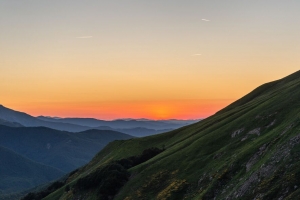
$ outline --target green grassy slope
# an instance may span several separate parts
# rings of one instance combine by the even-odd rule
[[[97,199],[97,190],[83,191],[75,191],[72,186],[79,178],[83,177],[111,161],[135,155],[139,155],[143,150],[151,147],[166,148],[166,150],[148,161],[129,169],[131,175],[130,179],[113,199],[212,199],[297,199],[300,193],[300,71],[299,71],[283,79],[266,84],[256,89],[244,97],[225,108],[214,115],[198,123],[169,132],[155,136],[112,142],[96,155],[89,164],[82,168],[67,180],[72,189],[67,193],[62,189],[51,194],[45,199],[67,199],[80,198],[88,200]]]
[[[0,168],[0,199],[2,199],[2,195],[20,191],[31,188],[38,185],[51,181],[60,177],[65,173],[57,169],[37,163],[22,156],[12,151],[0,146],[0,159],[1,163]]]

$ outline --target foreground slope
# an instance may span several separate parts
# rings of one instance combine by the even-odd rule
[[[300,71],[299,71],[283,79],[262,85],[244,97],[225,108],[214,115],[198,123],[159,135],[122,141],[118,141],[111,143],[105,148],[88,164],[67,180],[68,185],[71,189],[67,193],[64,186],[44,199],[98,199],[99,191],[95,188],[78,190],[75,186],[79,180],[100,169],[112,161],[140,154],[143,150],[151,147],[166,148],[166,150],[149,160],[129,169],[131,176],[127,182],[113,199],[244,199],[297,199],[300,194]]]

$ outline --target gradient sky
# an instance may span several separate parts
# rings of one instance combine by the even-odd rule
[[[35,115],[92,117],[106,119],[129,117],[136,118],[144,117],[156,119],[177,118],[202,118],[210,115],[264,83],[281,78],[298,70],[300,65],[300,0],[253,0],[249,1],[235,0],[113,0],[106,1],[92,0],[0,0],[0,104]]]

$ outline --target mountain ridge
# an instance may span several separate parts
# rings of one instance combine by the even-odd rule
[[[2,119],[0,119],[0,125],[10,126],[11,127],[23,127],[23,125],[19,124],[21,123],[7,121]]]
[[[5,125],[11,126],[38,127],[46,127],[62,131],[77,132],[85,131],[91,129],[106,130],[102,127],[108,127],[107,130],[111,130],[124,133],[129,134],[136,137],[146,136],[155,134],[174,129],[193,123],[198,120],[141,120],[141,121],[133,119],[128,121],[129,120],[118,120],[108,121],[91,118],[61,118],[43,117],[45,116],[34,117],[23,112],[16,111],[9,108],[7,108],[2,105],[0,108],[0,124]],[[137,128],[141,128],[138,131]]]
[[[265,92],[265,91],[275,87],[279,85],[277,84],[282,84],[287,81],[291,81],[300,77],[300,70],[299,70],[283,78],[273,81],[266,83],[256,88],[248,94],[234,102],[217,112],[218,113],[224,112],[231,108],[232,107],[236,107],[244,104],[254,99]]]
[[[89,127],[83,127],[78,125],[63,123],[47,122],[36,118],[23,112],[17,111],[1,106],[0,109],[0,119],[11,122],[15,122],[27,127],[40,127],[42,126],[52,128],[58,130],[75,132],[82,131],[89,129]]]
[[[71,124],[75,124],[86,127],[86,126],[90,127],[95,128],[103,126],[108,126],[115,129],[126,129],[139,127],[144,128],[159,130],[159,129],[178,128],[182,126],[195,122],[200,120],[152,120],[124,119],[118,119],[109,121],[92,118],[55,118],[40,116],[36,118],[43,120],[53,122],[58,122]]]
[[[108,143],[116,139],[129,139],[133,136],[113,131],[101,130],[92,130],[76,133],[61,131],[45,127],[9,127],[0,125],[0,145],[14,151],[19,154],[37,162],[60,169],[66,173],[77,168],[86,163],[101,149]],[[93,140],[90,136],[94,136]]]
[[[65,174],[59,170],[33,161],[4,147],[0,146],[0,157],[1,161],[0,170],[0,178],[1,176],[0,185],[0,200],[1,198],[1,193],[4,194],[15,193],[47,182],[52,181],[60,177]]]

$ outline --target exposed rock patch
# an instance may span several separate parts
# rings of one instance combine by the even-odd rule
[[[265,127],[268,128],[274,125],[276,121],[276,119],[274,119],[270,124]]]
[[[248,137],[249,136],[246,136],[242,138],[241,141],[245,141]]]
[[[267,150],[267,146],[265,143],[264,145],[260,147],[258,152],[254,154],[254,156],[250,158],[251,159],[247,162],[246,167],[246,171],[248,172],[251,168],[260,158]]]
[[[261,128],[258,128],[254,129],[248,132],[247,134],[255,134],[259,136],[261,132]]]
[[[262,180],[268,178],[278,170],[278,163],[282,161],[290,158],[290,152],[293,147],[300,143],[300,134],[298,134],[298,135],[292,138],[284,144],[278,147],[276,151],[272,153],[270,158],[268,164],[263,164],[258,170],[253,172],[248,179],[244,181],[237,191],[232,194],[228,195],[226,199],[241,199],[245,194],[250,192],[253,190],[254,193],[253,187],[257,186]],[[267,152],[268,148],[266,144],[261,147],[260,147],[258,152],[248,161],[246,165],[247,171],[249,171],[254,164]],[[288,170],[288,166],[287,165],[286,170]]]
[[[239,129],[233,132],[231,135],[232,138],[236,137],[238,135],[244,131],[244,128],[240,128],[242,129]]]
[[[294,125],[295,124],[290,124],[289,126],[285,128],[285,130],[281,133],[281,137],[283,135],[291,129]]]

